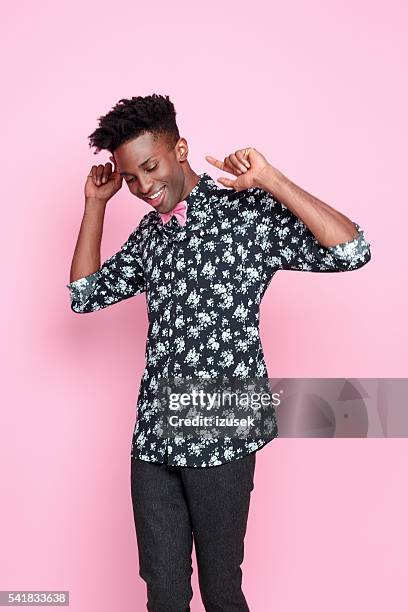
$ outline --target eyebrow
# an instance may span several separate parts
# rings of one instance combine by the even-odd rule
[[[132,173],[124,171],[125,172],[120,172],[120,176],[126,175],[135,176]],[[141,164],[138,166],[140,167],[144,166],[153,156],[151,156],[147,159]]]

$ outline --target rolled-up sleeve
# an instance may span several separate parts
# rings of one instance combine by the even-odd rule
[[[370,243],[366,240],[363,230],[358,223],[353,221],[358,233],[354,239],[328,247],[321,245],[303,221],[300,219],[278,200],[266,192],[262,192],[261,198],[262,221],[266,237],[265,259],[269,269],[274,272],[278,270],[289,270],[319,272],[341,272],[355,270],[362,267],[370,261],[371,257]]]
[[[138,227],[129,237],[119,250],[102,264],[101,268],[93,273],[66,285],[69,290],[71,305],[71,310],[77,313],[87,313],[95,311],[142,293],[146,290],[145,278],[140,250],[140,236]]]

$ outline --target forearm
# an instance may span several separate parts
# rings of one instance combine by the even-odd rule
[[[258,178],[257,185],[262,189],[269,192],[299,218],[303,221],[321,245],[328,247],[352,240],[357,236],[358,232],[353,222],[341,213],[296,185],[274,167],[268,166]]]
[[[80,229],[72,261],[70,275],[70,283],[93,273],[99,269],[101,264],[101,244],[105,212],[106,208],[106,202],[90,198],[85,199],[85,207]]]

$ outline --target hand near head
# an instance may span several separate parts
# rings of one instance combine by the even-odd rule
[[[93,165],[87,178],[84,191],[85,191],[85,197],[88,198],[97,199],[106,202],[122,187],[123,178],[119,173],[114,157],[110,155],[110,159],[114,164],[114,169],[112,172],[112,163],[101,164],[97,166]]]
[[[241,191],[250,188],[259,186],[259,178],[263,171],[267,169],[270,165],[265,157],[254,148],[250,147],[235,152],[224,158],[224,163],[211,156],[205,156],[205,159],[211,164],[223,171],[229,172],[238,177],[235,181],[222,177],[216,180],[228,188],[232,188],[237,191]]]

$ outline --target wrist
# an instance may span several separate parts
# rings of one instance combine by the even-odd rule
[[[86,196],[85,199],[85,208],[94,208],[92,209],[99,208],[105,208],[107,204],[108,200],[99,198],[92,196],[90,197]]]
[[[284,179],[284,175],[278,170],[268,163],[258,174],[255,178],[255,185],[256,187],[266,191],[273,192],[273,189],[278,186],[280,182]]]
[[[83,217],[95,224],[103,224],[105,216],[106,210],[106,203],[107,201],[95,198],[86,198],[84,208]]]

